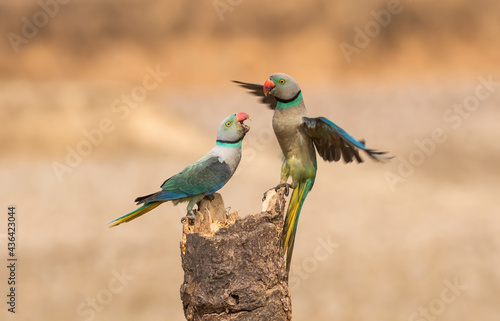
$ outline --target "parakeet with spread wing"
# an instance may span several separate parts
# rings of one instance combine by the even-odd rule
[[[232,81],[249,90],[252,94],[261,97],[261,102],[268,105],[274,112],[272,123],[273,128],[284,156],[281,172],[280,186],[290,186],[287,182],[291,175],[293,191],[288,208],[283,229],[283,244],[287,257],[287,272],[289,271],[299,216],[305,199],[312,188],[315,180],[317,168],[316,151],[325,161],[339,161],[342,157],[347,164],[355,160],[360,163],[363,161],[359,154],[360,149],[375,161],[385,161],[389,159],[384,152],[377,151],[366,147],[364,141],[356,140],[341,128],[329,120],[323,117],[313,118],[307,117],[307,112],[299,85],[291,76],[283,73],[277,73],[270,76],[263,85]]]

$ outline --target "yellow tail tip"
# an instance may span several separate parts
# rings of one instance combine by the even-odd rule
[[[144,205],[137,209],[114,220],[109,222],[108,224],[113,223],[108,227],[111,228],[120,224],[123,223],[130,221],[148,212],[160,205],[163,202],[152,202],[154,203],[149,203]]]
[[[122,222],[114,222],[116,223],[112,223],[112,224],[107,227],[110,228],[111,228],[116,226],[120,224]]]

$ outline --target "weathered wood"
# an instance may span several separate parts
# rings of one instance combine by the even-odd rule
[[[202,199],[194,226],[185,220],[181,247],[182,266],[185,274],[180,293],[186,319],[190,321],[227,320],[291,320],[291,304],[286,277],[281,240],[283,221],[283,212],[285,207],[284,188],[277,191],[272,190],[267,193],[263,206],[263,212],[240,218],[237,213],[227,214],[221,196],[215,193],[213,200]]]

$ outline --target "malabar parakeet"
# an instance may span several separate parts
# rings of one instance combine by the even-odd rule
[[[161,191],[148,195],[136,198],[137,205],[143,204],[141,207],[110,222],[112,227],[132,220],[150,211],[166,201],[171,201],[175,205],[182,202],[189,202],[187,206],[187,219],[195,219],[193,207],[206,196],[213,194],[224,186],[232,176],[237,168],[241,158],[242,141],[249,129],[243,122],[250,117],[245,113],[241,112],[229,116],[221,123],[217,135],[216,143],[215,147],[199,160],[188,166],[177,174],[167,179],[161,186]]]
[[[280,184],[276,188],[283,186],[290,187],[288,180],[291,175],[293,191],[287,211],[283,229],[283,246],[286,257],[287,272],[289,272],[299,216],[305,199],[312,188],[315,180],[317,168],[316,151],[325,161],[337,161],[342,158],[347,164],[355,160],[359,163],[363,162],[359,154],[359,150],[363,151],[370,157],[376,161],[384,161],[388,159],[382,152],[367,148],[364,141],[358,141],[341,128],[329,120],[323,117],[313,118],[307,117],[307,112],[299,85],[291,76],[283,73],[277,73],[270,76],[263,85],[232,81],[249,90],[252,94],[262,97],[260,101],[268,105],[274,112],[272,123],[273,128],[284,156],[284,160],[282,164]]]

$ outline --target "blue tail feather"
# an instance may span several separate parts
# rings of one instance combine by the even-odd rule
[[[166,190],[162,190],[162,191],[148,195],[142,197],[138,197],[135,201],[139,204],[145,203],[149,203],[157,201],[165,201],[177,199],[186,197],[191,196],[186,193],[177,193],[170,191]]]

